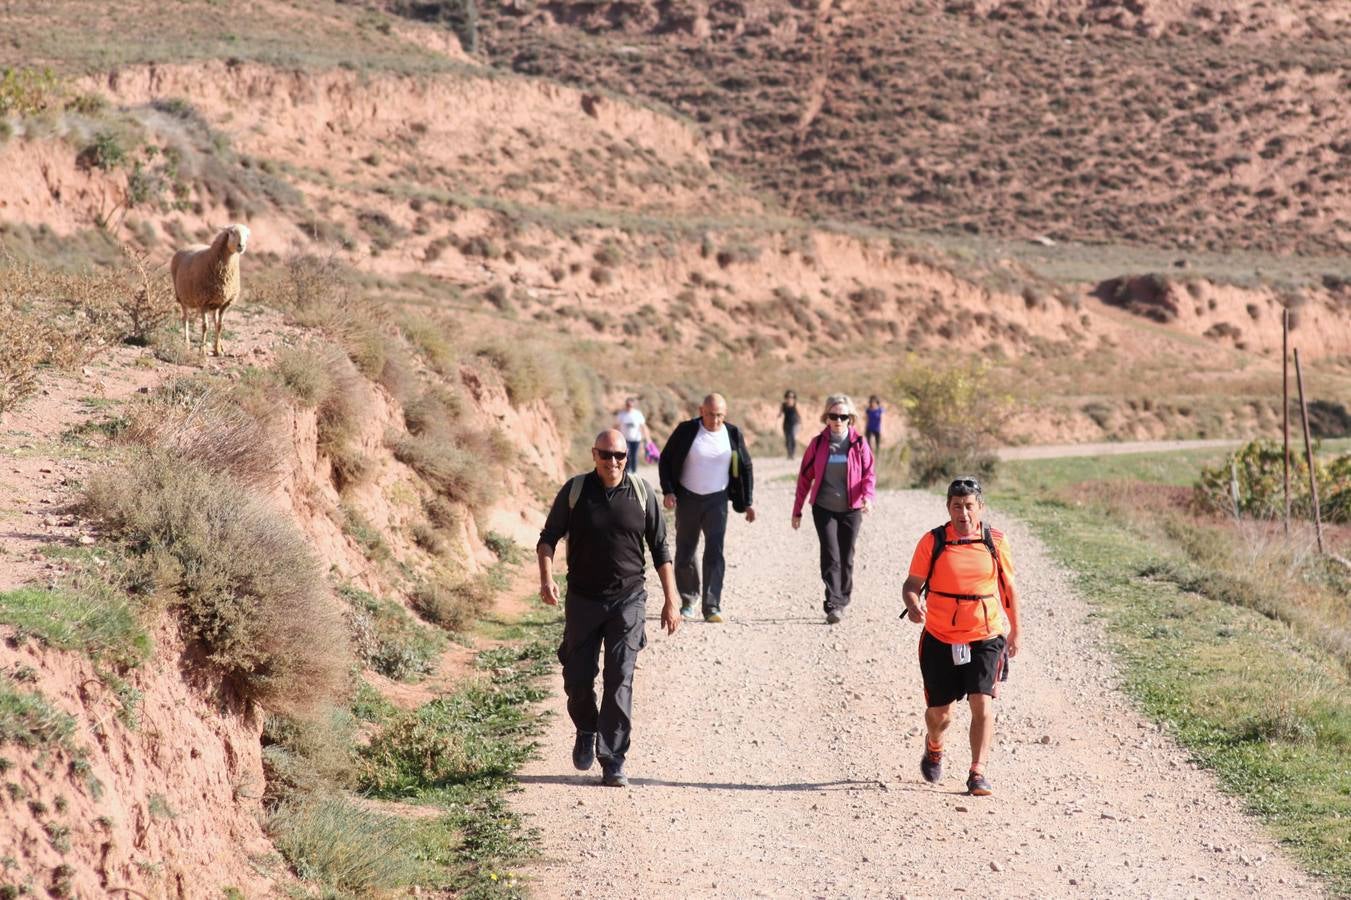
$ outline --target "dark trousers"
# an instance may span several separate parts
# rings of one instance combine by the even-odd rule
[[[602,761],[623,762],[630,745],[633,677],[638,653],[646,645],[644,621],[646,592],[641,590],[632,596],[607,603],[569,593],[566,598],[564,635],[557,654],[563,668],[563,679],[569,715],[577,730],[598,735],[597,756]],[[599,709],[596,702],[595,684],[602,647],[604,651],[603,688]]]
[[[797,436],[799,425],[795,424],[790,426],[785,425],[783,431],[784,435],[787,458],[792,460],[795,456]]]
[[[865,431],[865,438],[869,444],[875,457],[880,450],[881,432],[869,429]]]
[[[725,571],[724,542],[728,518],[728,499],[726,491],[702,495],[678,487],[675,516],[676,540],[674,574],[678,591],[685,607],[700,602],[704,614],[721,608],[721,594]],[[702,561],[702,595],[700,589],[700,568],[694,558],[701,533],[704,541]]]
[[[628,449],[628,454],[626,464],[626,472],[634,474],[637,470],[642,446],[642,442],[638,441],[626,441]]]
[[[842,609],[850,603],[853,583],[852,575],[855,546],[862,522],[862,509],[856,509],[845,512],[833,512],[813,504],[812,513],[820,544],[820,570],[825,589],[824,609],[827,613],[834,609]]]

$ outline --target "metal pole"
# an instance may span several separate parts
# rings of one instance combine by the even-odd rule
[[[1302,378],[1302,372],[1297,347],[1294,351],[1294,357],[1299,397],[1301,409],[1306,456],[1309,472],[1310,486],[1317,545],[1320,554],[1324,553],[1324,547],[1319,502],[1306,403]]]
[[[1291,510],[1290,493],[1290,467],[1291,455],[1290,450],[1289,405],[1290,405],[1288,376],[1289,360],[1288,340],[1289,328],[1289,307],[1283,307],[1282,364],[1283,390],[1283,405],[1282,409],[1283,429],[1284,507],[1284,530],[1287,537],[1290,531],[1290,514]]]

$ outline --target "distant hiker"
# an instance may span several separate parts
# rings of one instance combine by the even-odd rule
[[[828,624],[838,624],[851,599],[854,552],[864,513],[871,511],[875,492],[874,458],[869,446],[853,427],[856,419],[854,403],[848,395],[839,394],[828,397],[821,421],[827,426],[806,445],[798,477],[791,522],[795,530],[800,527],[804,502],[810,499],[813,519],[820,543],[820,573],[825,586],[824,610]]]
[[[637,406],[637,399],[631,396],[626,398],[624,406],[616,415],[616,424],[623,435],[628,447],[627,465],[626,472],[633,473],[637,471],[639,458],[644,449],[644,443],[651,443],[651,436],[644,415]]]
[[[882,436],[882,418],[885,410],[881,403],[880,398],[876,395],[870,395],[866,412],[866,420],[865,435],[875,456],[880,450],[880,443]]]
[[[559,588],[553,577],[553,557],[558,540],[567,537],[568,582],[563,640],[559,648],[568,712],[577,730],[573,751],[573,765],[584,772],[600,757],[605,786],[628,786],[623,766],[630,743],[633,674],[638,653],[646,644],[645,626],[644,542],[649,550],[664,592],[661,623],[671,635],[677,629],[676,592],[664,520],[653,491],[640,476],[625,473],[626,446],[622,433],[612,430],[599,434],[591,451],[596,471],[571,478],[555,498],[537,544],[541,600],[550,606],[559,603]],[[602,644],[605,652],[602,699],[597,709],[595,683]]]
[[[942,776],[943,736],[951,721],[950,704],[967,696],[971,711],[970,742],[972,759],[967,781],[969,794],[981,796],[992,793],[984,771],[994,732],[997,683],[1006,676],[1007,659],[1017,655],[1019,647],[1019,614],[1011,555],[1005,536],[982,522],[985,509],[978,481],[964,477],[951,482],[946,493],[949,522],[925,534],[916,547],[902,592],[910,621],[925,624],[920,639],[919,656],[926,700],[926,747],[919,766],[925,780],[935,784]]]
[[[797,436],[801,421],[800,412],[797,407],[795,391],[789,390],[785,392],[781,406],[780,414],[783,419],[783,431],[785,442],[787,459],[792,460],[795,456]]]
[[[728,516],[728,505],[754,523],[752,461],[739,429],[726,421],[727,403],[721,395],[712,392],[702,400],[699,417],[678,424],[660,454],[659,473],[666,508],[675,510],[676,537],[675,576],[682,602],[681,616],[695,618],[695,604],[700,602],[705,622],[722,623],[721,599],[725,569],[723,548]],[[704,541],[701,594],[700,568],[694,558],[701,533]]]

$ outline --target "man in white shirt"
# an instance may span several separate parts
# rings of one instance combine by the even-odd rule
[[[728,503],[750,523],[755,520],[751,458],[738,428],[726,422],[727,404],[722,396],[713,392],[704,398],[699,417],[678,424],[660,455],[659,470],[665,508],[675,510],[676,530],[675,578],[682,601],[682,617],[695,618],[695,604],[699,602],[705,622],[722,623],[722,594],[725,565],[723,548],[728,516]],[[702,576],[694,555],[701,535],[703,539]]]
[[[630,473],[636,472],[640,455],[645,442],[651,439],[644,415],[638,408],[636,398],[631,396],[626,398],[624,407],[616,415],[616,423],[627,444],[628,450],[626,471]]]

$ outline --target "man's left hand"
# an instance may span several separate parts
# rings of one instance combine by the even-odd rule
[[[678,627],[680,622],[680,617],[678,614],[676,605],[669,601],[664,604],[661,615],[661,623],[669,635],[674,634]]]
[[[745,513],[745,518],[748,523],[753,523],[756,518],[756,514],[754,508],[748,507]]]

